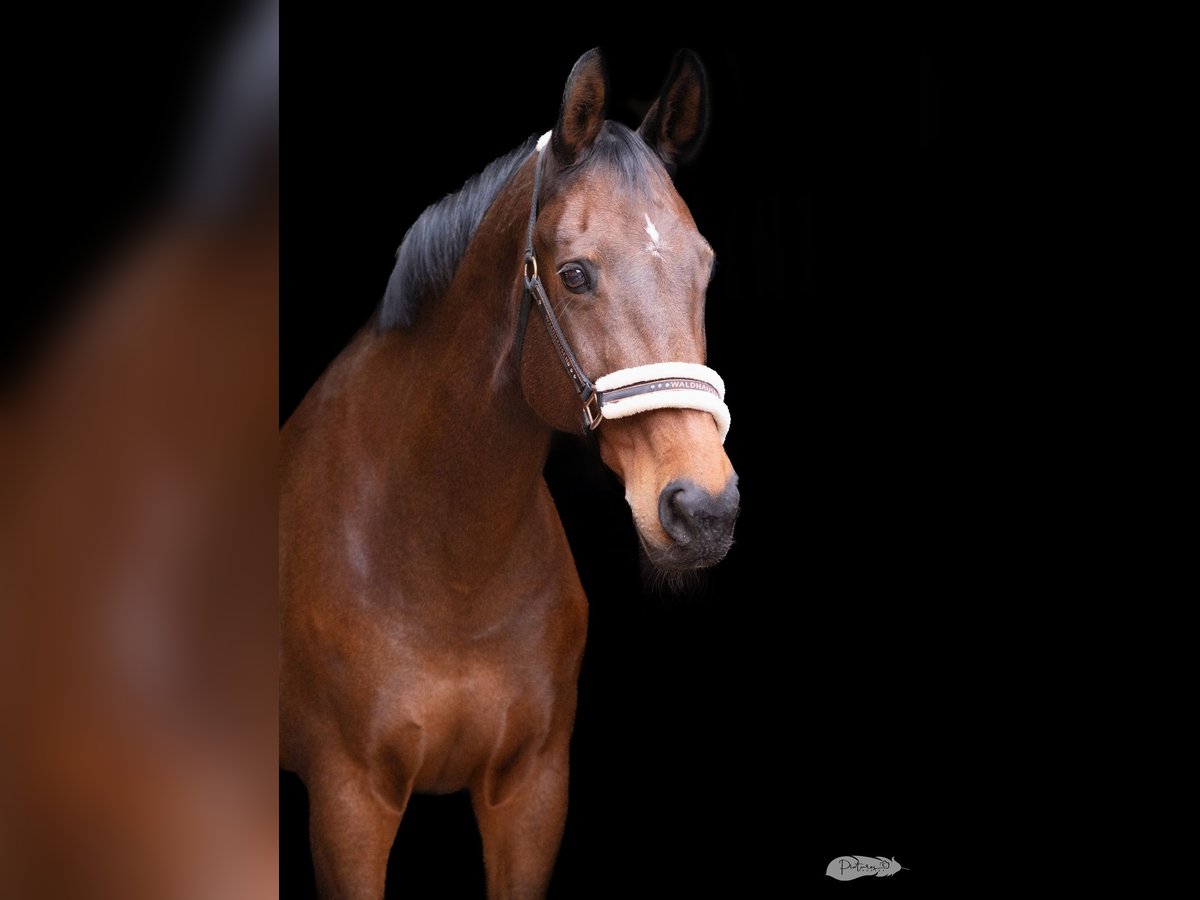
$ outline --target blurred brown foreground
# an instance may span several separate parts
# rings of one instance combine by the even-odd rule
[[[152,219],[128,237],[30,367],[0,392],[0,897],[253,898],[277,896],[277,714],[276,497],[278,245],[277,197],[278,9],[269,5],[242,14],[232,39],[213,52],[203,108],[177,184]]]

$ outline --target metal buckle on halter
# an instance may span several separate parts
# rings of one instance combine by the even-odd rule
[[[594,431],[603,419],[603,414],[599,397],[599,392],[593,390],[584,402],[583,409],[583,422],[587,431]],[[594,413],[592,408],[594,404]]]

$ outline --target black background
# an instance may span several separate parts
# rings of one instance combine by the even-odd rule
[[[972,686],[963,679],[963,640],[948,623],[980,591],[972,519],[980,394],[976,356],[987,347],[988,310],[970,302],[976,239],[976,135],[959,116],[971,101],[964,59],[900,38],[882,45],[816,53],[767,45],[696,48],[709,68],[714,118],[700,160],[679,174],[678,187],[720,260],[707,302],[710,362],[726,379],[734,422],[726,447],[740,476],[743,505],[734,550],[694,591],[676,597],[643,588],[633,527],[618,484],[583,443],[562,439],[546,469],[592,608],[573,744],[570,808],[552,896],[765,896],[824,888],[859,893],[871,879],[840,885],[823,876],[827,863],[840,853],[894,856],[909,869],[887,888],[923,892],[944,875],[940,853],[959,828],[957,770],[975,749],[964,728]],[[553,124],[566,74],[586,43],[459,53],[439,44],[399,47],[333,26],[328,65],[285,66],[281,414],[283,418],[376,305],[403,233],[420,211],[497,156]],[[483,896],[481,849],[465,797],[414,799],[393,851],[388,880],[408,896]],[[663,79],[675,45],[606,46],[611,84],[609,116],[634,126]],[[292,775],[281,780],[281,867],[285,896],[310,896],[303,788]]]

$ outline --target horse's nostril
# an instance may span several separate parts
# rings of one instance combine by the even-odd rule
[[[689,489],[685,482],[674,481],[661,491],[659,507],[660,522],[664,530],[676,542],[685,543],[690,539],[688,523],[692,515],[691,508],[694,502],[688,498]],[[696,491],[693,485],[690,490]]]
[[[720,494],[714,495],[687,480],[677,480],[668,484],[660,494],[659,513],[663,529],[672,540],[681,545],[698,544],[697,550],[705,550],[708,545],[727,545],[737,509],[737,489],[734,483]]]

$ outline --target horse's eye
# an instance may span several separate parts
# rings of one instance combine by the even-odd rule
[[[561,269],[559,273],[564,286],[569,290],[576,292],[581,292],[589,286],[587,274],[581,266],[574,264],[568,264]]]

